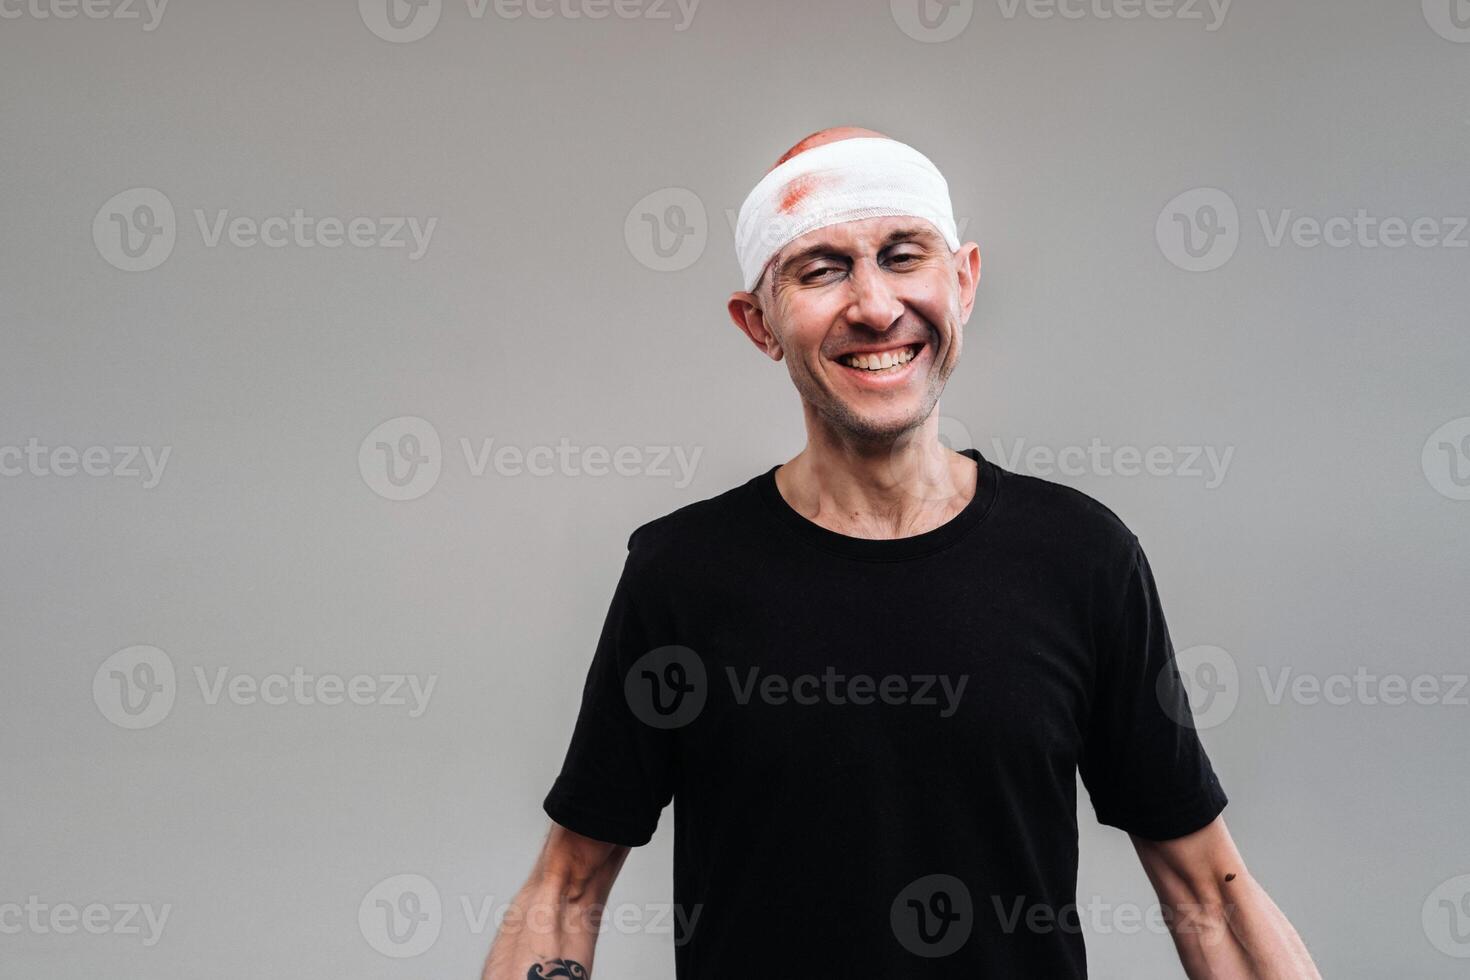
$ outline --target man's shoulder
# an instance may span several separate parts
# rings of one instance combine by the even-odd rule
[[[713,496],[689,503],[639,526],[632,531],[628,539],[629,554],[645,560],[659,560],[717,541],[725,535],[747,529],[757,503],[755,482],[761,477],[754,478]]]
[[[1051,541],[1075,550],[1090,552],[1106,559],[1130,561],[1139,544],[1133,531],[1114,510],[1096,498],[1074,487],[1027,474],[1004,469],[992,463],[1002,475],[1001,503],[1008,518],[1019,526],[1032,540]]]

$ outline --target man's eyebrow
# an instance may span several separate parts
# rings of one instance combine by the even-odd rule
[[[842,254],[841,250],[828,241],[819,241],[782,259],[777,270],[777,275],[785,275],[794,267],[810,259],[823,255],[835,255]],[[889,232],[880,244],[880,250],[902,241],[918,239],[932,241],[939,240],[940,236],[923,224],[900,226]]]

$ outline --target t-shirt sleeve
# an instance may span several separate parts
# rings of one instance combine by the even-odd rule
[[[652,649],[651,637],[635,603],[636,579],[630,554],[611,602],[584,684],[580,709],[562,768],[542,806],[555,822],[575,832],[594,839],[627,846],[640,846],[650,841],[662,810],[673,795],[673,733],[644,723],[634,713],[625,694],[625,679],[636,661]]]
[[[1208,825],[1228,802],[1197,733],[1149,563],[1135,539],[1121,607],[1100,643],[1088,730],[1079,768],[1099,821],[1145,839],[1162,840],[1183,836]]]

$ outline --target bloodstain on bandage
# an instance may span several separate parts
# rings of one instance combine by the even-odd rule
[[[805,198],[829,179],[829,175],[807,174],[795,178],[784,186],[778,207],[781,212],[788,214],[794,211]]]

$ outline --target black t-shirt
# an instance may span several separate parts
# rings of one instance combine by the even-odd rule
[[[781,497],[771,470],[724,494],[693,504],[636,529],[593,660],[564,767],[544,803],[551,819],[588,837],[636,847],[649,841],[664,805],[674,801],[674,890],[677,976],[682,980],[793,978],[1086,977],[1085,956],[1075,905],[1077,860],[1076,775],[1079,770],[1099,821],[1151,840],[1182,836],[1211,822],[1227,801],[1194,728],[1150,568],[1135,536],[1105,507],[1073,489],[1004,470],[969,449],[979,468],[976,493],[961,513],[932,531],[900,539],[859,539],[830,531],[802,517]]]

